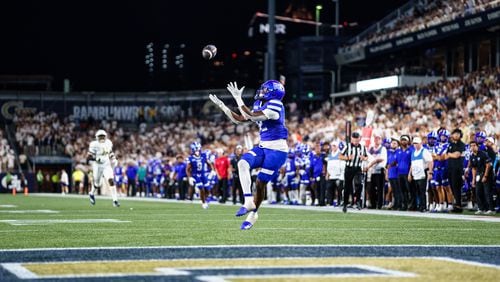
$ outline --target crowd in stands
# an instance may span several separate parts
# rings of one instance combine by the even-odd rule
[[[375,32],[366,34],[366,37],[360,39],[351,45],[345,46],[339,52],[345,52],[372,44],[381,42],[425,29],[463,17],[487,10],[496,7],[500,5],[500,1],[496,0],[492,1],[484,0],[421,0],[412,8],[395,19],[377,29]]]
[[[3,129],[0,129],[0,161],[1,159],[0,166],[0,173],[4,172],[13,171],[15,168],[15,155],[14,151],[10,146],[8,142],[7,138]]]
[[[308,113],[299,111],[294,103],[288,104],[287,121],[290,148],[296,148],[297,144],[308,144],[312,150],[316,144],[345,144],[345,122],[352,121],[353,131],[359,131],[368,126],[382,138],[398,138],[404,135],[426,139],[428,133],[440,129],[452,130],[458,128],[463,132],[463,142],[468,143],[473,140],[476,133],[482,131],[498,143],[500,136],[500,68],[492,68],[470,73],[455,81],[443,80],[435,83],[340,99],[333,102],[324,102],[320,108]],[[97,129],[105,129],[114,144],[114,149],[125,176],[130,166],[136,170],[145,169],[152,159],[159,159],[163,163],[166,173],[164,179],[166,187],[175,184],[174,167],[189,155],[189,145],[194,141],[200,141],[206,150],[210,151],[215,159],[218,149],[232,154],[237,146],[241,145],[247,149],[258,143],[258,128],[251,124],[235,125],[224,119],[217,122],[191,116],[181,121],[170,123],[142,124],[135,130],[124,130],[117,121],[101,121],[95,124],[79,124],[69,118],[61,119],[52,113],[19,112],[15,120],[17,130],[16,137],[20,151],[24,148],[36,154],[50,154],[58,148],[73,159],[76,169],[86,173],[90,171],[86,162],[88,144],[95,138],[94,134]],[[124,188],[123,195],[153,195],[153,190],[149,191],[145,188],[132,193]],[[81,180],[82,187],[71,190],[83,193],[88,190],[89,180]],[[174,191],[166,189],[162,194],[157,189],[158,195],[166,197],[174,197]],[[133,177],[139,177],[136,171]]]

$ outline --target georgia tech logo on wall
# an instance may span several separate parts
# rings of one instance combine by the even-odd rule
[[[22,101],[8,101],[3,104],[1,108],[1,112],[3,117],[8,120],[12,120],[14,116],[14,114],[18,108],[23,108],[24,105]]]

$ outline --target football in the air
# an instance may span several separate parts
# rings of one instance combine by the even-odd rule
[[[209,60],[215,57],[217,52],[217,48],[213,45],[206,45],[202,50],[202,55],[204,59]]]

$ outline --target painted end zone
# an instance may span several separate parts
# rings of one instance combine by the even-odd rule
[[[422,281],[496,281],[500,277],[499,246],[466,246],[321,246],[247,246],[228,247],[222,246],[199,246],[193,247],[106,248],[26,250],[0,251],[0,281],[16,281],[22,279],[48,279],[60,281],[71,280],[75,278],[91,281],[108,281],[114,277],[120,280],[156,280],[160,277],[165,280],[188,281],[237,281],[261,279],[276,279],[284,281],[335,280],[350,278],[360,278],[364,281],[415,281],[415,277]]]

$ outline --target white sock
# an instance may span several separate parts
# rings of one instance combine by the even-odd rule
[[[241,185],[245,199],[245,205],[253,205],[254,201],[254,198],[251,189],[251,183],[250,166],[248,162],[244,160],[240,160],[238,163],[239,174],[240,180]]]
[[[113,201],[117,201],[118,200],[117,195],[117,193],[116,186],[110,186],[110,188],[112,195]]]
[[[267,199],[270,204],[271,202],[275,201],[275,197],[276,198],[274,194],[276,192],[273,192],[273,186],[271,182],[268,182],[266,186],[267,190]]]
[[[89,194],[90,195],[94,195],[96,190],[95,186],[93,185],[92,184],[92,188]]]

